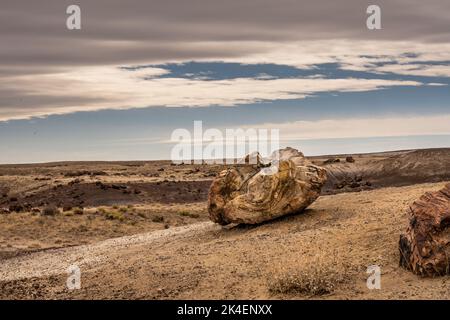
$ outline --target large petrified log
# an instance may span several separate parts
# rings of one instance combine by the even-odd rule
[[[405,234],[401,234],[399,243],[400,257],[400,265],[406,268],[416,274],[424,276],[433,276],[450,274],[450,184],[447,184],[445,188],[437,192],[430,193],[426,193],[409,208],[409,225]]]
[[[247,156],[244,161],[246,164],[222,171],[212,184],[209,192],[208,209],[211,220],[222,225],[233,223],[255,224],[274,219],[281,216],[302,211],[320,196],[320,190],[326,180],[326,170],[309,162],[298,149],[286,148],[274,152],[267,162],[263,163],[259,155]],[[257,160],[255,165],[248,164],[251,157]]]

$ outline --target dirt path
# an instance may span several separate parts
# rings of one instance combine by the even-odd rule
[[[445,183],[436,183],[320,197],[311,207],[302,214],[288,217],[257,226],[242,226],[223,228],[207,222],[183,227],[109,240],[92,245],[41,252],[4,261],[0,267],[0,298],[121,299],[259,299],[274,298],[297,299],[313,298],[336,299],[396,299],[450,299],[450,277],[431,279],[418,278],[398,266],[398,236],[407,226],[406,208],[423,193],[441,188]],[[274,293],[273,288],[279,279],[285,279],[315,282],[322,276],[327,277],[334,287],[327,295],[314,295],[293,290],[288,286],[282,286],[283,292]],[[65,273],[67,266],[76,262],[82,271],[82,285],[80,290],[69,291],[65,286],[67,277]],[[374,264],[379,265],[382,271],[381,290],[368,290],[366,286],[366,268]]]
[[[60,249],[47,250],[6,260],[0,266],[0,281],[7,281],[38,277],[43,277],[65,273],[67,269],[70,265],[76,265],[83,269],[90,269],[109,262],[114,259],[121,250],[126,250],[133,246],[142,246],[153,245],[156,243],[165,243],[179,240],[184,234],[191,233],[202,232],[219,228],[211,222],[204,222],[165,230],[160,230],[147,233],[110,239],[105,241],[90,245],[85,245]]]

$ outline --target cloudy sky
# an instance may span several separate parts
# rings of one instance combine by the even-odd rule
[[[169,141],[173,130],[179,128],[193,129],[193,121],[202,119],[204,128],[279,128],[282,146],[295,146],[309,155],[450,146],[450,0],[400,0],[378,1],[350,0],[332,1],[276,0],[152,0],[148,1],[92,0],[69,1],[55,0],[26,1],[22,0],[1,0],[0,27],[0,163],[14,163],[68,160],[105,160],[168,159],[173,145]],[[66,7],[72,4],[80,5],[82,30],[66,29]],[[366,9],[371,3],[381,6],[382,30],[368,30]]]

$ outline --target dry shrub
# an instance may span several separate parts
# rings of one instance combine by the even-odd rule
[[[73,209],[73,213],[77,215],[83,215],[84,213],[84,209],[79,207]]]
[[[128,209],[127,207],[120,207],[118,210],[120,211],[118,212],[125,213],[129,210]]]
[[[151,222],[159,223],[164,222],[164,217],[159,215],[155,215],[157,216],[153,216],[151,220],[153,221]]]
[[[138,216],[145,219],[146,217],[147,219],[147,217],[146,213],[142,211],[138,211],[137,214]]]
[[[177,213],[180,215],[186,217],[195,218],[199,218],[199,214],[195,213],[191,213],[187,211],[181,211]]]
[[[324,254],[320,256],[306,261],[302,261],[300,268],[282,271],[269,280],[268,287],[270,292],[274,294],[301,294],[311,296],[319,296],[333,293],[339,285],[347,282],[350,277],[350,267],[330,256]]]
[[[51,216],[55,215],[59,213],[59,209],[55,206],[50,206],[52,205],[44,207],[42,211],[42,215]]]
[[[111,220],[125,221],[126,218],[124,214],[121,212],[117,210],[114,210],[114,206],[112,209],[110,209],[102,207],[97,209],[96,213],[100,215],[103,215],[106,219]]]
[[[112,211],[108,211],[105,213],[105,217],[109,220],[115,220],[124,221],[125,219],[125,217],[122,212]]]
[[[105,208],[98,208],[97,213],[99,214],[103,214],[103,215],[107,213],[105,212],[107,212]]]

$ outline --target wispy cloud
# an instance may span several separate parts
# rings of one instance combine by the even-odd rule
[[[258,125],[257,128],[274,129],[279,129],[281,139],[286,140],[318,139],[339,138],[387,137],[404,136],[435,135],[443,135],[450,134],[450,114],[434,116],[387,117],[381,118],[353,118],[337,120],[298,121],[283,123],[269,123]]]
[[[106,67],[87,67],[75,68],[71,71],[40,75],[37,79],[35,75],[24,75],[8,77],[0,81],[4,89],[20,92],[22,96],[44,97],[44,103],[39,103],[40,99],[36,98],[32,107],[24,110],[19,107],[13,108],[0,109],[0,119],[22,118],[25,113],[29,116],[42,116],[52,114],[61,114],[79,111],[94,111],[104,109],[121,109],[160,106],[174,107],[179,106],[205,107],[214,105],[229,106],[265,101],[289,99],[301,99],[319,92],[358,92],[375,90],[396,86],[421,86],[420,82],[413,81],[351,78],[339,79],[311,78],[264,79],[254,78],[242,78],[223,80],[206,80],[179,78],[157,78],[158,75],[167,74],[166,70],[159,68],[146,68],[132,71],[122,68],[104,66]],[[48,105],[48,99],[60,100],[60,104]]]

